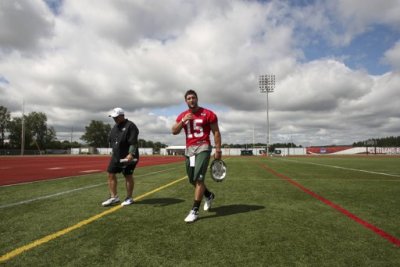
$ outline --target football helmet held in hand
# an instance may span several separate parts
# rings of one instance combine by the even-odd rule
[[[227,167],[224,161],[223,161],[219,159],[214,159],[211,164],[210,167],[211,178],[215,181],[218,182],[222,182],[226,177],[227,171]]]

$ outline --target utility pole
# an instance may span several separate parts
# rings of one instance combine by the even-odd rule
[[[24,98],[22,101],[22,116],[21,125],[22,123],[21,128],[21,155],[24,155],[25,139],[25,130],[24,113]]]

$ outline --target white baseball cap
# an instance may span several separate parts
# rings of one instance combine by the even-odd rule
[[[122,108],[116,107],[118,108],[115,108],[110,112],[109,117],[113,117],[113,118],[117,117],[121,115],[124,115],[124,110]]]

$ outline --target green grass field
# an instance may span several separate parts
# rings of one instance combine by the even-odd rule
[[[388,234],[396,240],[400,240],[400,157],[288,157],[276,158],[254,157],[234,157],[226,159],[228,167],[228,177],[223,183],[215,183],[207,176],[208,187],[217,195],[211,211],[200,213],[200,219],[192,224],[186,224],[183,220],[192,206],[193,190],[186,180],[176,181],[185,176],[183,163],[138,168],[136,172],[135,205],[122,208],[103,208],[100,204],[108,195],[105,173],[12,186],[0,186],[0,265],[11,266],[400,266],[400,247],[302,190],[288,180],[292,181],[339,206]],[[124,179],[119,176],[119,197],[125,198]]]

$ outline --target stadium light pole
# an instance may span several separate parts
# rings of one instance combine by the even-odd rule
[[[268,95],[274,91],[275,85],[275,75],[271,74],[266,74],[268,75],[260,75],[259,78],[259,88],[261,93],[266,93],[267,97],[267,108],[266,106],[267,114],[267,129],[266,148],[266,155],[269,156],[270,133],[269,120],[269,100]]]
[[[21,129],[21,155],[24,155],[25,145],[25,126],[24,109],[24,99],[22,99],[22,112]]]

